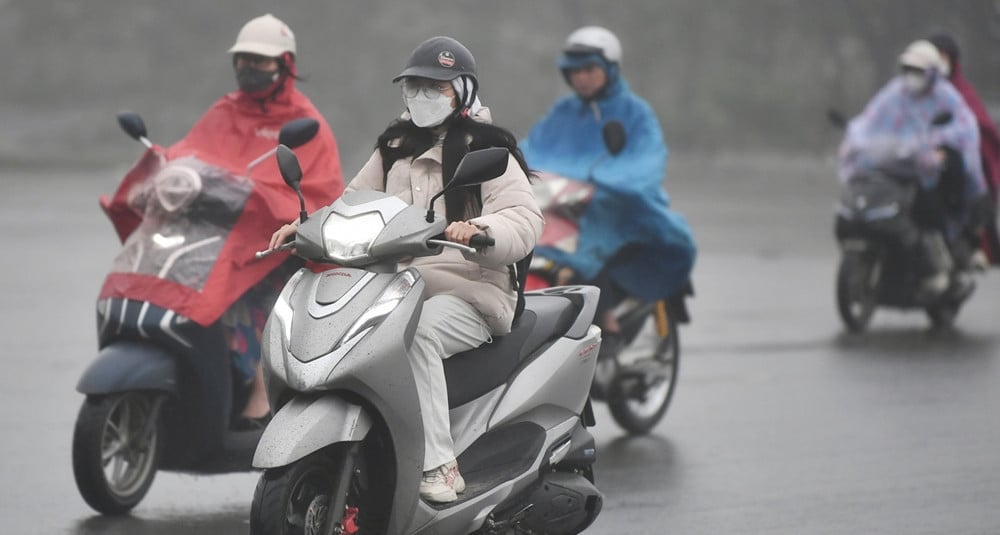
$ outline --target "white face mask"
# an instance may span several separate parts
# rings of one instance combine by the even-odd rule
[[[404,102],[410,113],[412,122],[419,127],[433,127],[442,124],[453,111],[452,103],[453,97],[439,93],[434,97],[427,97],[421,92],[412,97],[404,96]]]
[[[903,86],[910,95],[917,95],[923,93],[927,87],[929,82],[928,77],[922,74],[909,72],[902,74]]]

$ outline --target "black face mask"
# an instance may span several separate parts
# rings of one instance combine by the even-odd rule
[[[278,71],[270,73],[261,71],[251,67],[246,67],[236,70],[236,77],[239,88],[246,93],[258,93],[267,89],[278,79],[279,75]]]

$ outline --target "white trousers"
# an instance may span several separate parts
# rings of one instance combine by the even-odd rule
[[[431,470],[455,459],[454,446],[450,428],[447,388],[442,360],[457,353],[478,347],[491,338],[491,332],[482,315],[469,303],[455,296],[439,295],[427,299],[423,305],[423,309],[410,350],[411,364],[415,378],[425,435],[424,471]]]

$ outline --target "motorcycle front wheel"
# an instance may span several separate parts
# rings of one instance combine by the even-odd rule
[[[843,255],[837,272],[836,292],[838,311],[846,327],[852,332],[861,332],[867,328],[876,307],[876,294],[879,275],[879,264],[877,260],[870,259],[859,253],[853,252]]]
[[[611,385],[608,396],[608,405],[612,416],[618,425],[631,434],[640,435],[649,433],[662,418],[667,410],[674,392],[678,375],[680,354],[680,341],[676,323],[669,312],[665,302],[660,301],[646,317],[643,324],[631,342],[623,348],[618,358],[618,372]]]
[[[336,523],[333,532],[345,534],[366,533],[379,530],[361,529],[362,522],[361,501],[363,468],[357,465],[349,445],[340,444],[312,454],[288,466],[266,470],[261,476],[255,491],[251,508],[250,535],[317,535],[329,533],[328,524],[332,522]],[[331,503],[338,501],[333,499],[342,488],[347,488],[346,496],[338,502],[343,503],[342,512],[330,514]]]
[[[104,514],[124,514],[137,505],[148,492],[156,473],[161,452],[160,441],[162,425],[159,418],[157,396],[147,392],[127,392],[103,396],[90,396],[84,402],[78,415],[72,442],[72,457],[75,480],[82,497],[95,510]]]

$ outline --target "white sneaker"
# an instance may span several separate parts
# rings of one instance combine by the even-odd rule
[[[921,283],[921,289],[931,295],[936,296],[944,292],[949,286],[950,281],[947,273],[941,272],[937,274],[926,278]]]
[[[420,496],[427,501],[437,503],[446,503],[456,501],[458,493],[464,492],[466,486],[464,480],[458,470],[457,461],[451,461],[432,470],[424,472],[420,486]]]
[[[972,269],[976,271],[983,272],[987,271],[990,266],[990,262],[985,252],[981,249],[977,249],[971,256],[969,262]]]

